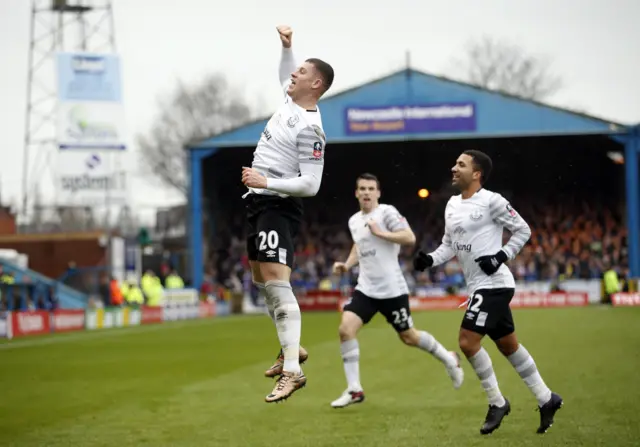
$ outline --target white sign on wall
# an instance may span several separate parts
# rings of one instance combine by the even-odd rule
[[[86,102],[62,102],[58,104],[57,123],[58,133],[57,137],[59,150],[81,149],[110,150],[125,153],[126,127],[121,104],[93,102]]]
[[[57,142],[58,148],[56,164],[56,204],[66,206],[122,205],[128,201],[128,185],[126,168],[127,140],[120,74],[120,58],[117,54],[77,53],[64,53],[57,54]]]
[[[79,206],[118,205],[127,203],[128,193],[128,185],[127,172],[117,159],[119,154],[111,151],[104,151],[72,150],[60,150],[57,156],[57,173],[56,178],[57,194],[56,201],[58,205]]]

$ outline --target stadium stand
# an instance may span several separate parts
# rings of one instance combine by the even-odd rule
[[[573,197],[566,197],[554,202],[543,196],[524,197],[514,200],[514,205],[532,227],[532,237],[520,255],[508,264],[518,281],[528,281],[601,278],[606,268],[615,267],[622,278],[628,276],[627,243],[623,207],[606,205],[606,201],[590,201]],[[334,261],[346,258],[352,244],[346,225],[347,216],[356,210],[353,203],[347,202],[342,210],[332,210],[331,217],[327,215],[326,208],[306,209],[307,218],[299,237],[295,269],[292,275],[292,283],[298,291],[317,289],[324,290],[347,290],[354,282],[357,268],[350,278],[337,278],[331,275],[331,266]],[[233,290],[253,293],[248,263],[246,255],[242,212],[219,226],[216,240],[212,243],[205,281],[207,290],[216,289],[222,295]],[[460,268],[455,259],[429,272],[417,273],[410,267],[414,249],[406,247],[401,251],[400,258],[412,294],[425,295],[435,285],[454,290],[464,285]],[[443,230],[441,206],[420,207],[394,202],[395,206],[408,218],[418,238],[418,245],[431,250],[439,245]],[[447,199],[434,196],[429,199],[441,203]]]

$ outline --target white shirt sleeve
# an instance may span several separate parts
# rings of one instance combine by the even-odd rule
[[[436,250],[429,254],[433,260],[433,266],[437,266],[442,264],[448,261],[454,257],[455,253],[452,248],[452,243],[451,238],[447,230],[445,221],[445,228],[444,233],[441,244]],[[449,202],[445,210],[445,214],[447,213],[447,209],[449,209]]]
[[[282,47],[282,50],[279,68],[279,78],[281,86],[285,87],[288,83],[291,77],[291,73],[295,71],[297,67],[293,53],[292,49],[288,48]]]
[[[433,266],[437,266],[442,264],[448,261],[453,258],[455,254],[451,246],[451,240],[450,236],[446,229],[443,236],[441,245],[434,251],[430,255],[433,260]]]
[[[517,213],[506,199],[500,194],[494,193],[489,203],[491,217],[493,221],[507,229],[512,233],[512,236],[502,248],[509,259],[514,259],[515,257],[531,237],[531,229],[525,220]]]
[[[390,230],[388,231],[394,232],[410,228],[410,227],[405,217],[399,213],[399,212],[395,207],[391,205],[387,205],[383,212],[383,219],[384,225]]]
[[[297,137],[298,156],[300,175],[301,176],[287,179],[271,178],[267,179],[267,189],[280,193],[290,195],[296,197],[311,197],[316,195],[320,188],[324,164],[325,142],[325,137],[323,131],[317,125],[310,125],[301,130]]]

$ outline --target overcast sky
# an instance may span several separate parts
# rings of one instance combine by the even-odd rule
[[[177,79],[196,80],[208,72],[219,71],[226,73],[253,98],[271,110],[280,102],[277,75],[279,44],[275,26],[284,22],[294,27],[294,49],[299,58],[316,56],[328,60],[336,70],[334,93],[386,74],[403,67],[405,50],[410,50],[412,63],[416,68],[436,74],[451,74],[452,62],[469,39],[486,34],[510,40],[537,54],[545,54],[553,58],[553,70],[564,78],[566,87],[550,101],[556,105],[574,107],[597,116],[624,123],[640,123],[640,24],[640,0],[395,0],[391,2],[374,2],[362,0],[325,0],[321,2],[262,0],[217,1],[213,0],[113,0],[118,51],[122,58],[122,76],[128,128],[131,132],[132,170],[137,171],[133,135],[148,130],[157,112],[156,99],[173,88]],[[30,0],[0,0],[0,121],[2,125],[0,137],[2,199],[17,202],[21,194],[30,14]],[[131,200],[138,209],[175,203],[180,197],[137,178]],[[51,181],[42,188],[51,191]]]

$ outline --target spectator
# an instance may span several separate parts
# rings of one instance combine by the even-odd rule
[[[565,279],[601,279],[607,264],[616,265],[621,272],[628,268],[626,231],[620,211],[605,206],[596,200],[588,202],[571,198],[559,199],[553,202],[544,197],[522,197],[514,205],[533,229],[531,239],[516,259],[507,263],[518,281],[554,281],[561,277]],[[307,220],[301,227],[296,252],[296,263],[290,279],[295,292],[300,293],[311,289],[328,288],[345,291],[354,283],[357,268],[348,276],[337,278],[331,276],[330,267],[335,260],[346,259],[352,244],[345,227],[347,218],[335,217],[343,214],[347,217],[353,209],[339,207],[330,215],[324,216],[320,210],[308,209]],[[241,286],[246,293],[251,293],[251,283],[244,274],[248,269],[242,223],[239,215],[230,218],[236,233],[229,236],[227,246],[220,243],[211,250],[210,264],[215,266],[227,288],[238,290]],[[460,266],[455,259],[421,275],[412,270],[411,261],[414,250],[410,247],[403,247],[400,253],[400,263],[412,293],[431,294],[436,285],[455,290],[465,285]],[[412,224],[420,246],[433,251],[440,243],[443,231],[442,211],[435,201],[434,206],[421,207],[397,205]]]

